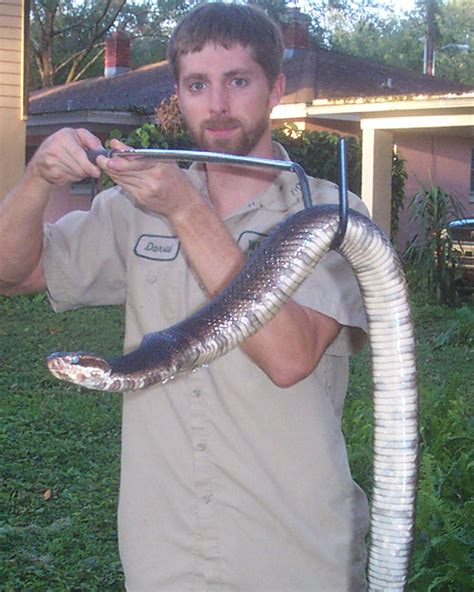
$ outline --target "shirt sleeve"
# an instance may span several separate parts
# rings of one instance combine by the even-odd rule
[[[367,320],[362,297],[355,274],[347,261],[338,253],[330,250],[322,259],[313,272],[302,285],[294,296],[294,300],[300,304],[326,315],[338,321],[343,327],[338,336],[326,351],[328,354],[341,356],[350,355],[361,350],[365,344],[367,336]],[[334,203],[334,185],[326,182],[323,186],[318,187],[318,203]],[[368,216],[367,210],[361,199],[353,194],[349,194],[349,206]]]
[[[126,290],[127,216],[133,216],[133,207],[130,201],[120,189],[113,188],[96,195],[90,211],[75,211],[68,214],[53,224],[46,224],[44,234],[43,263],[49,299],[54,310],[62,311],[84,306],[120,304],[125,301]]]

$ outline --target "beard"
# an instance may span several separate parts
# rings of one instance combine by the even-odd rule
[[[268,129],[269,125],[269,118],[267,112],[254,122],[251,128],[247,126],[239,119],[225,116],[215,116],[208,119],[201,123],[197,128],[190,125],[189,121],[185,118],[185,122],[191,135],[201,150],[218,152],[240,156],[246,156],[254,149]],[[231,137],[226,138],[210,137],[206,132],[213,129],[233,129],[235,130]]]

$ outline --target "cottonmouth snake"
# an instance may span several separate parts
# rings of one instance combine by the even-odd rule
[[[371,506],[371,537],[368,568],[369,591],[401,590],[405,588],[412,543],[417,474],[418,422],[414,336],[406,284],[398,257],[385,235],[366,216],[350,210],[345,237],[338,250],[352,266],[360,286],[368,318],[374,391],[374,478]],[[277,227],[253,254],[239,274],[220,295],[187,319],[166,330],[146,335],[137,350],[108,361],[88,353],[56,353],[48,358],[49,369],[57,377],[91,389],[110,391],[130,391],[165,382],[178,374],[207,364],[232,349],[259,329],[279,311],[330,248],[338,227],[338,206],[317,206],[300,211]]]

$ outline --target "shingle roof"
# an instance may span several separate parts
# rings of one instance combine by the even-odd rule
[[[315,99],[338,99],[358,97],[425,95],[436,95],[448,93],[461,93],[474,90],[474,86],[469,86],[405,69],[347,55],[321,48],[301,51],[283,62],[287,81],[287,87],[283,103],[309,102]],[[73,111],[123,111],[135,113],[152,113],[162,100],[173,93],[174,83],[167,62],[158,62],[109,78],[99,77],[32,92],[29,101],[29,115]]]
[[[286,62],[284,68],[287,80],[287,86],[284,102],[297,102],[300,95],[305,103],[309,88],[312,92],[312,99],[339,99],[353,97],[363,97],[430,94],[459,93],[466,92],[474,88],[460,83],[431,76],[407,69],[339,53],[321,48],[302,52]]]
[[[131,71],[108,78],[99,77],[82,80],[77,82],[35,91],[30,94],[29,105],[29,115],[72,111],[123,111],[135,113],[152,113],[155,107],[161,103],[162,99],[168,97],[173,93],[174,83],[168,63],[164,61],[141,67]]]

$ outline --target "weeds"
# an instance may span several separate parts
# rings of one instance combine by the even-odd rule
[[[474,346],[474,308],[464,305],[455,311],[448,328],[437,336],[435,341],[436,347],[441,347],[449,345],[454,345],[467,348],[472,350]]]
[[[418,382],[420,398],[420,465],[414,550],[408,588],[408,592],[461,592],[473,590],[471,563],[474,529],[472,492],[473,406],[472,369],[474,365],[474,352],[472,346],[474,338],[473,309],[467,306],[457,309],[426,303],[418,297],[414,306],[417,349]],[[353,473],[356,480],[370,495],[372,451],[372,407],[369,351],[365,350],[353,359],[350,384],[343,422]]]
[[[456,271],[459,256],[454,244],[448,224],[451,219],[462,217],[463,212],[462,207],[456,199],[437,186],[433,186],[429,189],[424,188],[416,193],[410,205],[411,213],[411,221],[419,224],[419,232],[408,246],[405,252],[405,260],[413,265],[410,270],[409,279],[415,290],[434,295],[437,303],[452,306],[458,305],[458,296],[456,286]]]

